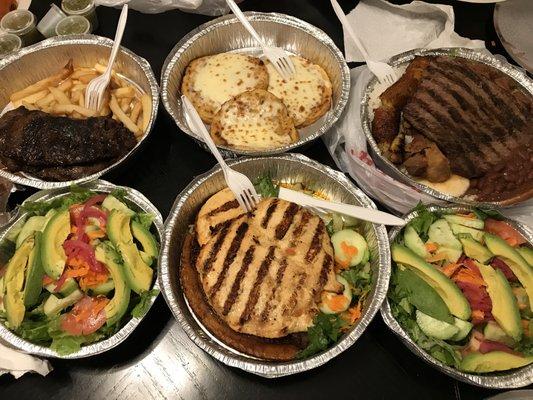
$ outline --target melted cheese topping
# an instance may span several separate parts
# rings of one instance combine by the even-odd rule
[[[272,93],[283,101],[293,119],[295,126],[300,126],[312,115],[323,102],[326,96],[330,97],[331,89],[331,83],[325,72],[320,66],[311,63],[307,60],[303,58],[295,56],[290,56],[297,72],[286,82],[278,73],[270,61],[265,64],[269,74],[269,84],[268,91]]]
[[[462,177],[458,175],[452,174],[450,178],[443,182],[438,183],[429,181],[424,179],[416,180],[418,182],[427,186],[437,191],[448,194],[452,196],[459,197],[466,193],[469,187],[470,182],[469,179]]]
[[[198,69],[197,75],[192,89],[200,93],[208,101],[214,102],[218,105],[218,109],[224,103],[240,93],[256,88],[260,80],[257,69],[262,67],[250,61],[250,57],[242,54],[227,53],[223,53],[212,56],[208,59],[205,65]]]
[[[222,128],[220,135],[229,145],[242,148],[261,149],[280,147],[292,143],[290,132],[292,127],[285,107],[281,101],[268,93],[264,96],[257,96],[254,92],[263,92],[257,90],[252,92],[243,93],[223,106],[219,121]]]

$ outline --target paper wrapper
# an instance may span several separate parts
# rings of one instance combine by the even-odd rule
[[[0,376],[10,372],[17,379],[28,372],[35,372],[45,377],[52,369],[50,363],[46,360],[42,360],[27,354],[22,353],[5,346],[4,344],[0,343]]]

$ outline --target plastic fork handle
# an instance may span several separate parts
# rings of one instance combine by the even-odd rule
[[[307,206],[321,208],[375,223],[396,226],[404,226],[406,222],[402,219],[391,214],[377,210],[343,203],[333,202],[315,198],[300,192],[280,187],[278,197],[284,200],[291,201],[303,206]]]
[[[128,15],[128,4],[124,4],[120,15],[115,36],[113,45],[105,74],[111,74],[112,68],[119,50],[126,24]]]
[[[252,26],[246,17],[237,5],[233,0],[226,0],[226,2],[232,11],[239,20],[248,31],[260,45],[263,49],[267,46],[257,32]]]
[[[370,57],[368,53],[363,45],[353,30],[342,9],[336,0],[330,0],[333,8],[344,29],[346,30],[348,34],[362,54],[365,61],[369,61]]]
[[[230,168],[226,163],[218,149],[212,139],[196,109],[190,101],[185,95],[181,96],[182,103],[185,107],[185,111],[188,117],[189,126],[193,132],[200,136],[207,145],[212,153],[215,157],[221,166],[224,173],[226,176],[226,170]]]

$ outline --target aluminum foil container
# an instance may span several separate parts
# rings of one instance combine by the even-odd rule
[[[361,102],[361,115],[362,127],[369,145],[369,150],[376,165],[383,171],[395,179],[406,183],[427,194],[439,199],[454,203],[489,208],[502,207],[512,205],[523,201],[518,197],[509,199],[499,202],[480,202],[464,197],[456,197],[433,189],[420,183],[381,154],[380,150],[372,134],[372,128],[373,112],[371,103],[372,95],[379,85],[377,78],[373,77],[368,83]],[[533,80],[520,70],[500,58],[467,48],[443,48],[439,49],[418,49],[405,52],[391,58],[388,63],[399,71],[401,75],[409,63],[417,56],[432,56],[445,55],[464,58],[489,65],[501,71],[516,81],[523,89],[527,93],[533,96]]]
[[[56,74],[72,57],[75,67],[91,66],[102,60],[108,60],[113,41],[107,38],[91,35],[73,35],[68,37],[62,36],[54,37],[22,49],[0,60],[0,107],[0,111],[10,102],[9,98],[12,93],[49,76]],[[143,145],[155,122],[159,101],[159,88],[151,67],[147,60],[138,56],[126,48],[122,47],[115,62],[114,68],[118,74],[137,86],[142,92],[150,94],[152,99],[152,112],[147,131],[132,150],[121,159],[96,173],[76,180],[55,182],[45,181],[25,173],[12,173],[4,169],[0,169],[0,176],[18,184],[44,189],[67,187],[71,185],[96,179],[121,164]]]
[[[224,344],[203,327],[192,311],[182,291],[179,278],[180,258],[184,239],[200,208],[209,197],[226,186],[223,175],[218,166],[198,177],[179,194],[165,223],[165,232],[161,253],[159,280],[164,296],[176,319],[192,341],[209,354],[223,363],[263,377],[272,378],[294,374],[315,368],[327,362],[353,345],[361,335],[377,312],[386,295],[390,274],[390,256],[388,239],[384,226],[361,222],[365,237],[368,242],[372,258],[372,290],[364,304],[362,316],[355,324],[334,346],[323,352],[304,360],[296,360],[288,362],[276,362],[259,359],[239,352]],[[236,170],[247,175],[252,181],[265,173],[270,173],[273,179],[289,183],[302,183],[309,188],[320,190],[333,200],[374,208],[374,203],[343,174],[299,154],[292,154],[265,158],[240,158],[229,163]]]
[[[122,342],[132,333],[142,320],[143,318],[132,318],[115,334],[104,340],[88,345],[81,347],[80,351],[66,355],[60,355],[49,348],[32,343],[21,338],[0,323],[0,339],[17,349],[23,352],[39,356],[66,359],[75,359],[87,357],[102,353],[111,349],[117,346]],[[127,193],[125,197],[132,209],[149,213],[155,216],[153,223],[156,229],[151,232],[156,233],[156,238],[161,244],[163,233],[163,221],[161,215],[155,206],[143,195],[139,192],[131,188],[127,187],[118,186],[103,180],[96,180],[91,182],[78,185],[101,193],[109,193],[116,189],[124,189]],[[57,189],[49,189],[40,191],[27,198],[22,204],[31,201],[47,201],[64,196],[70,192],[70,188],[61,188]],[[9,232],[10,228],[22,219],[27,217],[27,213],[18,209],[14,216],[6,225],[0,226],[0,243],[4,240]],[[156,278],[151,289],[159,289],[159,285]],[[152,306],[157,296],[151,298],[150,307]]]
[[[350,84],[349,70],[343,56],[330,37],[326,33],[304,21],[288,15],[275,13],[246,12],[245,14],[259,34],[267,44],[282,47],[290,53],[302,56],[323,67],[332,82],[332,107],[325,115],[312,125],[298,130],[301,139],[292,144],[274,149],[257,151],[235,149],[219,145],[225,156],[233,157],[240,155],[262,156],[283,153],[315,140],[329,130],[340,116],[348,100]],[[164,106],[180,129],[196,140],[203,148],[208,150],[203,141],[190,130],[182,111],[181,98],[181,81],[186,68],[190,62],[199,57],[226,52],[238,52],[258,57],[262,55],[261,49],[234,15],[227,15],[213,20],[196,28],[179,41],[167,57],[161,73],[161,95]]]
[[[386,298],[380,310],[382,317],[387,325],[402,341],[410,350],[428,364],[448,375],[458,380],[481,387],[499,389],[517,388],[526,386],[533,383],[533,364],[515,370],[481,374],[472,374],[463,372],[446,365],[431,356],[414,342],[393,316],[388,298]],[[475,208],[470,206],[456,205],[445,206],[429,205],[428,210],[433,212],[437,211],[443,213],[455,213],[457,212],[466,213],[470,212]],[[507,219],[506,221],[515,228],[533,245],[533,230],[523,224]],[[390,241],[392,244],[403,228],[395,227],[388,232]],[[404,219],[408,222],[415,218],[419,213],[414,211],[404,215]]]

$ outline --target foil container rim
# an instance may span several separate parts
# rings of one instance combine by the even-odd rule
[[[382,225],[372,224],[378,248],[378,269],[374,273],[377,278],[373,289],[374,293],[361,318],[342,339],[330,348],[307,359],[284,362],[273,362],[241,356],[237,354],[225,354],[212,347],[207,341],[197,335],[182,313],[189,311],[181,309],[173,291],[169,276],[171,272],[169,266],[170,249],[169,247],[175,222],[179,215],[181,208],[191,193],[214,175],[220,171],[220,166],[215,166],[207,172],[196,177],[176,198],[165,224],[164,237],[162,241],[160,269],[158,275],[159,283],[164,297],[174,317],[188,336],[195,344],[214,358],[231,367],[236,367],[248,372],[267,378],[276,378],[306,371],[321,366],[352,346],[364,332],[376,314],[385,298],[388,287],[390,275],[390,248],[386,228]],[[342,173],[298,153],[289,153],[268,158],[278,161],[294,161],[327,174],[346,189],[366,206],[376,209],[374,202]],[[242,157],[228,162],[230,166],[265,159],[261,157]]]
[[[12,173],[4,169],[0,169],[0,176],[13,182],[22,185],[42,189],[62,188],[75,184],[79,184],[97,179],[108,172],[114,169],[124,162],[136,153],[144,143],[153,129],[157,116],[159,104],[159,87],[153,71],[149,62],[144,58],[121,45],[120,52],[125,54],[135,62],[141,68],[147,79],[151,90],[147,93],[151,95],[152,101],[152,114],[146,132],[131,150],[120,159],[103,169],[91,175],[73,180],[65,181],[48,181],[40,179],[36,177],[24,176]],[[53,37],[23,48],[7,56],[0,61],[0,74],[5,67],[18,61],[28,54],[50,48],[73,44],[84,45],[94,45],[111,48],[113,44],[113,40],[105,37],[89,34],[79,35],[59,36]]]
[[[241,150],[226,146],[216,145],[222,152],[232,157],[239,156],[248,156],[253,157],[275,155],[287,152],[302,146],[317,139],[326,133],[337,121],[341,115],[348,101],[350,88],[350,71],[343,55],[330,37],[322,30],[307,22],[293,16],[281,13],[271,13],[248,11],[244,13],[250,21],[281,23],[305,31],[316,38],[320,39],[321,43],[331,52],[340,66],[341,78],[340,96],[337,105],[329,111],[326,119],[316,131],[307,137],[285,146],[274,149],[264,150]],[[168,93],[168,82],[170,73],[181,56],[198,38],[221,26],[232,24],[241,24],[232,13],[209,21],[192,30],[181,39],[173,48],[166,58],[161,71],[161,98],[165,109],[172,118],[180,130],[199,143],[204,144],[203,140],[192,132],[187,125],[182,123],[172,108]]]
[[[455,204],[470,205],[486,208],[510,207],[516,204],[524,203],[526,200],[508,205],[501,202],[480,202],[462,197],[453,196],[440,191],[435,190],[426,185],[420,183],[392,163],[387,157],[383,156],[372,134],[369,102],[372,91],[377,82],[377,78],[375,76],[370,79],[367,85],[360,103],[361,105],[361,118],[362,126],[367,142],[376,157],[398,176],[393,176],[386,172],[390,176],[394,178],[398,178],[418,190],[432,196],[436,199],[444,200]],[[415,49],[404,52],[390,58],[388,62],[392,67],[396,67],[407,64],[416,56],[435,55],[451,55],[483,63],[499,70],[514,80],[528,92],[533,96],[533,79],[529,78],[526,73],[505,61],[499,59],[495,56],[482,53],[478,50],[460,47],[444,47],[433,49]]]
[[[508,372],[503,371],[499,373],[485,374],[472,374],[464,372],[446,365],[431,356],[414,342],[409,335],[397,321],[393,316],[388,297],[386,297],[380,310],[380,313],[388,328],[406,345],[409,350],[420,358],[426,363],[457,380],[477,386],[486,388],[499,389],[506,389],[523,387],[533,383],[533,364]],[[427,205],[428,211],[455,212],[471,212],[475,207],[464,205]],[[505,220],[515,227],[525,236],[529,243],[533,245],[533,230],[521,223],[505,218]],[[391,244],[402,230],[403,227],[393,227],[389,233],[389,240]],[[418,215],[418,211],[412,211],[404,214],[403,218],[408,222]],[[391,271],[394,269],[392,260],[391,263]]]
[[[136,328],[148,313],[152,306],[158,296],[153,296],[150,301],[150,305],[146,314],[142,317],[132,317],[121,329],[111,336],[105,339],[82,347],[79,351],[66,355],[60,355],[48,347],[32,343],[20,337],[0,323],[0,339],[12,347],[25,353],[46,357],[65,359],[77,359],[96,355],[107,351],[117,346],[127,338]],[[164,225],[162,217],[157,208],[141,193],[135,189],[128,187],[116,185],[101,179],[83,183],[80,186],[99,192],[109,193],[115,189],[124,189],[127,193],[126,198],[145,212],[149,212],[155,216],[154,221],[154,225],[159,237],[161,243],[164,232]],[[20,204],[22,205],[30,201],[48,200],[62,196],[69,192],[69,188],[58,188],[42,190],[32,195]],[[20,207],[16,213],[7,224],[0,226],[0,240],[2,240],[13,225],[28,214],[27,212],[21,212]],[[160,290],[159,282],[157,276],[151,288]],[[159,269],[159,258],[157,259],[158,268],[153,270],[158,273]]]

